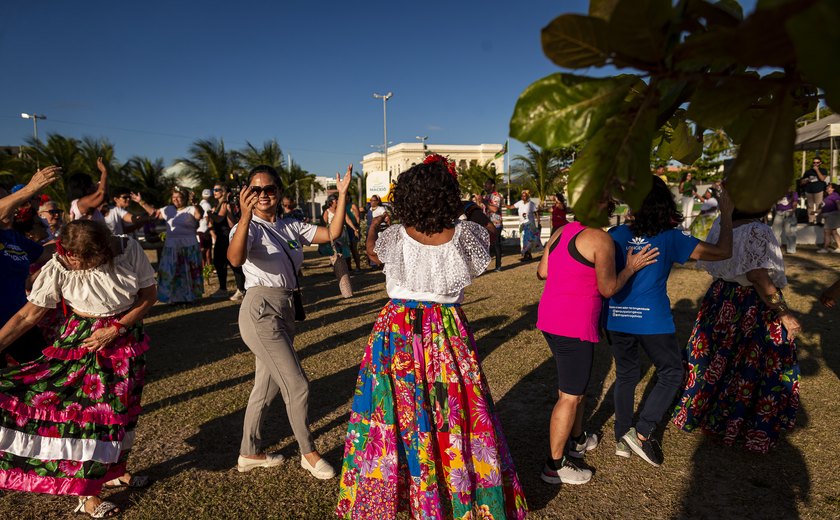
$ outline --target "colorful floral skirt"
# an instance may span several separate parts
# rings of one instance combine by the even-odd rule
[[[198,243],[194,245],[179,247],[164,246],[161,252],[158,275],[158,285],[157,294],[158,300],[164,303],[186,303],[195,301],[203,296],[203,275],[201,253]]]
[[[0,489],[67,495],[98,495],[104,483],[125,474],[125,461],[134,439],[134,430],[139,414],[145,367],[143,354],[148,348],[148,339],[140,325],[136,325],[108,347],[95,353],[78,346],[96,330],[112,325],[119,317],[84,318],[71,314],[59,331],[59,336],[36,360],[0,371]]]
[[[524,222],[520,224],[521,246],[522,255],[537,248],[541,247],[541,241],[538,229],[535,224],[528,222]]]
[[[787,332],[751,286],[743,287],[736,283],[715,280],[705,295],[684,355],[686,375],[682,397],[674,412],[673,422],[684,431],[691,431],[698,428],[707,433],[719,435],[728,446],[742,440],[747,450],[766,454],[776,442],[781,431],[793,428],[799,403],[799,369],[794,341],[787,336]]]
[[[414,519],[524,518],[527,512],[526,503],[475,349],[474,341],[461,306],[392,299],[380,312],[365,350],[355,391],[345,445],[338,504],[335,512],[339,517],[357,519],[389,519],[401,510],[409,510]]]

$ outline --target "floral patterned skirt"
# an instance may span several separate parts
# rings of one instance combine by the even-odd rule
[[[699,427],[703,432],[720,435],[728,446],[742,440],[747,450],[766,454],[777,441],[781,431],[793,428],[799,403],[799,369],[794,341],[790,339],[773,311],[766,306],[753,287],[716,279],[704,297],[690,338],[684,353],[686,376],[682,397],[674,412],[673,423],[685,431],[691,431]]]
[[[0,371],[0,489],[67,495],[98,495],[104,483],[125,473],[125,461],[134,439],[134,430],[139,414],[145,367],[143,354],[148,348],[148,339],[139,324],[100,352],[92,352],[78,346],[96,330],[112,325],[120,317],[86,318],[71,314],[60,329],[56,342],[45,348],[40,357],[32,361]]]
[[[527,511],[525,499],[475,349],[475,344],[464,313],[458,305],[398,300],[391,300],[379,314],[363,356],[354,396],[344,451],[337,516],[355,519],[392,519],[399,510],[409,510],[414,519],[524,518]]]
[[[201,298],[204,294],[202,262],[200,247],[197,242],[193,245],[178,247],[166,246],[161,250],[159,263],[157,296],[159,301],[166,303],[189,303]]]

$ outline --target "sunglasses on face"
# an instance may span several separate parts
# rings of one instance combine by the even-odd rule
[[[41,212],[43,213],[47,213],[55,216],[63,214],[63,212],[62,210],[54,209],[52,210],[45,210]]]
[[[277,192],[277,185],[268,185],[264,186],[250,186],[251,191],[259,197],[263,192],[267,196],[271,197],[276,196]]]
[[[223,191],[222,188],[213,188],[212,191],[215,192],[219,192]]]

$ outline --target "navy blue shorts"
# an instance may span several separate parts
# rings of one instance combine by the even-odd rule
[[[584,395],[590,379],[594,356],[595,343],[575,338],[565,337],[543,332],[547,342],[554,356],[558,378],[558,389],[565,394],[579,396]]]

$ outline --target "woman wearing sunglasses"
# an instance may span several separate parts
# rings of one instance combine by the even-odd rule
[[[301,466],[318,479],[329,479],[335,476],[335,469],[320,456],[314,445],[307,418],[309,383],[293,348],[294,324],[293,291],[298,285],[297,274],[303,261],[303,245],[327,243],[333,237],[341,233],[344,219],[333,219],[329,227],[317,226],[296,220],[278,218],[278,206],[282,196],[279,177],[273,167],[261,165],[251,170],[248,184],[240,193],[241,218],[232,230],[227,257],[233,266],[243,266],[246,294],[239,313],[239,328],[243,340],[256,357],[255,382],[246,410],[238,466],[240,473],[256,468],[277,466],[283,461],[283,455],[263,453],[260,444],[260,432],[265,412],[278,392],[282,393],[290,423],[301,452]],[[338,199],[336,213],[344,215],[352,168],[350,164],[343,179],[337,174]]]

